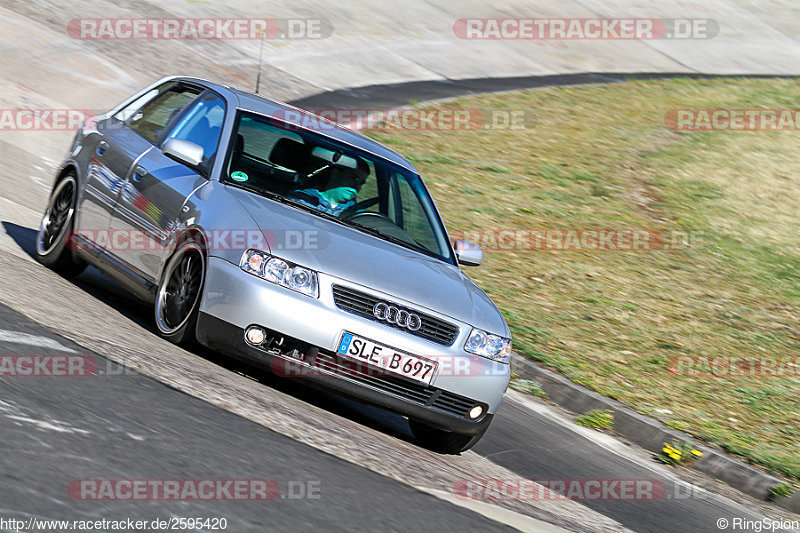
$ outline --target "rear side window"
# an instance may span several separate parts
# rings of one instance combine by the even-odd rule
[[[140,109],[136,111],[127,123],[130,128],[136,131],[152,142],[156,142],[164,129],[175,116],[179,113],[192,101],[198,96],[201,90],[191,87],[177,86],[163,93],[147,103]]]
[[[125,122],[129,119],[145,104],[159,94],[159,89],[155,88],[141,96],[126,106],[115,114],[113,117],[122,122]]]

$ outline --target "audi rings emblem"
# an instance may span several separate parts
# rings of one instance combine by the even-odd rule
[[[373,308],[373,314],[377,319],[412,331],[416,331],[420,329],[422,325],[421,318],[417,315],[410,312],[388,304],[384,302],[379,302]]]

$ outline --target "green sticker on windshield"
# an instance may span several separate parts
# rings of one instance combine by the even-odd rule
[[[239,182],[243,182],[248,180],[249,179],[248,175],[243,172],[240,171],[236,171],[231,174],[231,178],[236,181]]]

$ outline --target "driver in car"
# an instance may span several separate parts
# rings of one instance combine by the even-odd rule
[[[359,191],[366,181],[369,174],[369,165],[362,159],[358,159],[356,169],[337,166],[333,166],[328,169],[330,175],[325,189],[321,190],[314,188],[300,189],[294,191],[288,195],[289,199],[335,216],[339,215],[347,209],[356,204],[355,199]]]

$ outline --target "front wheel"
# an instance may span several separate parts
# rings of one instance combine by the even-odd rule
[[[66,275],[77,275],[86,268],[86,263],[81,260],[74,258],[69,245],[73,230],[75,208],[77,196],[77,181],[75,175],[70,173],[63,177],[56,186],[51,196],[44,214],[36,237],[35,250],[36,257],[39,262],[51,269]]]
[[[195,333],[205,275],[205,258],[202,250],[198,244],[192,240],[188,240],[179,246],[176,252],[167,263],[157,295],[155,307],[155,321],[161,336],[176,344],[188,346],[196,342]]]
[[[442,429],[436,428],[414,419],[409,419],[409,426],[415,438],[425,447],[433,451],[444,454],[457,454],[469,450],[481,439],[489,425],[476,435],[471,435],[446,431]]]

